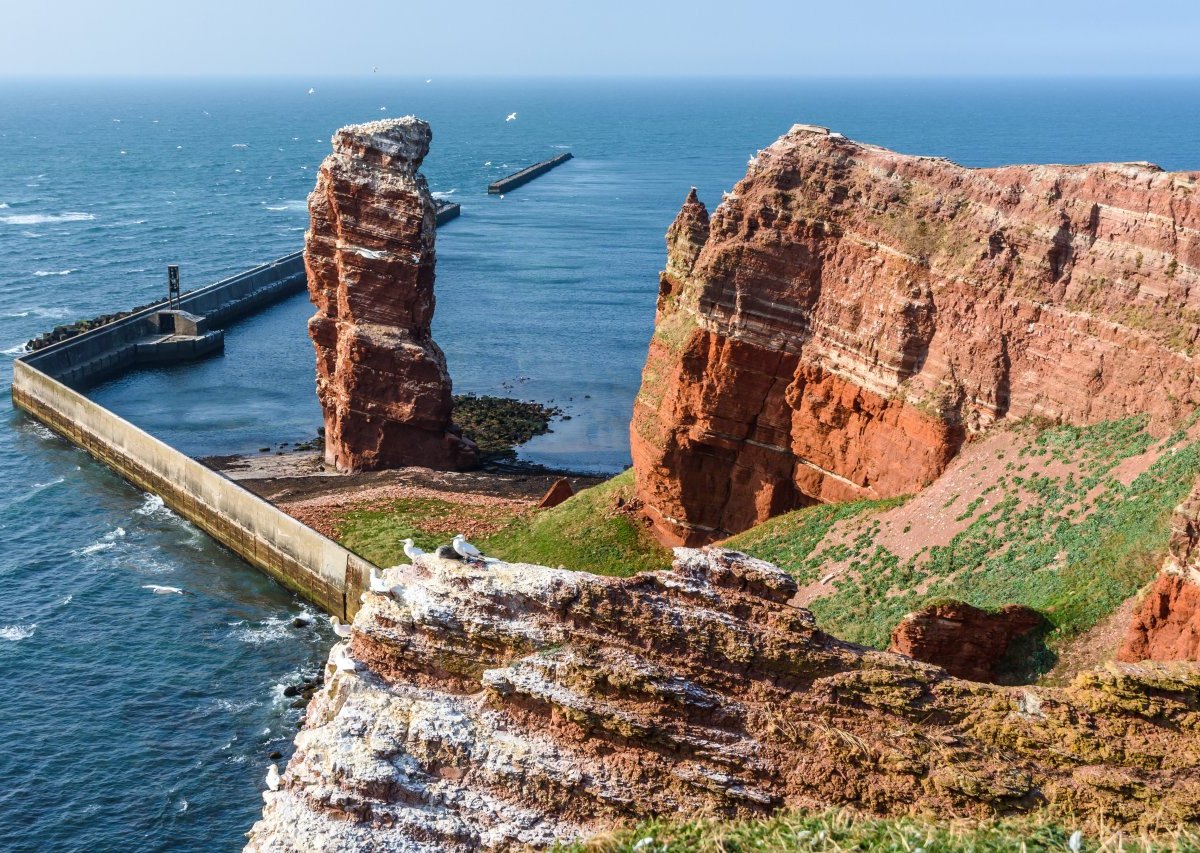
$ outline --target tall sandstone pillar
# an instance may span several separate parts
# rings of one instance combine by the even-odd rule
[[[333,136],[333,152],[321,164],[315,189],[309,197],[311,223],[304,245],[310,297],[318,312],[307,324],[316,350],[318,396],[324,412],[327,463],[343,471],[373,470],[412,465],[459,470],[475,466],[477,451],[473,443],[461,437],[451,423],[452,395],[445,357],[430,334],[435,302],[435,203],[419,170],[433,136],[427,123],[412,116],[345,127]]]

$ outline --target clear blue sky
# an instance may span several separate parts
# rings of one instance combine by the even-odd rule
[[[388,75],[910,75],[1057,75],[1200,74],[1200,0],[859,0],[855,2],[796,0],[690,0],[564,0],[557,2],[454,0],[293,0],[25,0],[13,0],[0,17],[0,75],[285,75],[320,76],[368,73],[373,65]]]

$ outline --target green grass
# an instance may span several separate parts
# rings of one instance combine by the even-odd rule
[[[676,822],[651,820],[605,836],[557,849],[577,853],[680,853],[684,851],[738,853],[753,851],[880,851],[884,853],[947,853],[951,851],[974,851],[978,853],[1068,851],[1073,828],[1036,817],[977,822],[939,821],[911,817],[877,818],[837,809],[812,814],[785,812],[770,818],[740,821],[695,820]],[[1156,851],[1200,849],[1200,835],[1189,829],[1158,837],[1144,835],[1084,834],[1078,848],[1087,851]]]
[[[812,582],[833,562],[847,561],[851,570],[834,582],[835,592],[810,604],[822,627],[839,637],[883,649],[893,628],[905,614],[938,599],[958,599],[989,610],[1017,602],[1044,612],[1054,629],[1046,639],[1051,649],[1095,625],[1153,577],[1166,551],[1171,513],[1200,474],[1200,442],[1188,443],[1182,430],[1171,436],[1158,460],[1126,487],[1111,475],[1119,462],[1146,451],[1155,443],[1142,416],[1084,427],[1025,425],[1037,433],[1009,464],[1008,473],[984,494],[998,492],[998,501],[985,510],[980,496],[972,496],[958,519],[970,523],[945,546],[926,548],[905,561],[872,540],[880,522],[872,516],[889,507],[887,502],[860,502],[801,510],[772,520],[724,543],[789,569],[802,584]],[[850,544],[827,544],[822,541],[837,520],[852,520],[855,534]],[[1049,476],[1044,463],[1052,459],[1072,465],[1072,474]],[[1029,678],[1052,667],[1052,653],[1032,662]]]
[[[485,553],[510,561],[556,566],[606,575],[628,576],[641,571],[669,568],[671,561],[671,553],[652,539],[647,528],[629,514],[616,510],[617,498],[631,499],[634,487],[633,472],[627,471],[606,482],[585,490],[556,507],[519,518],[504,529],[478,543]]]
[[[511,516],[512,512],[489,507],[470,507],[435,498],[408,498],[390,502],[381,508],[352,510],[343,517],[339,525],[337,539],[343,545],[379,566],[385,567],[407,562],[401,543],[406,538],[413,538],[418,547],[431,551],[440,545],[447,544],[461,525],[455,521],[467,515],[496,523],[505,523]]]

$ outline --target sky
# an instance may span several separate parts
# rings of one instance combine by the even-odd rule
[[[0,26],[0,76],[323,76],[363,74],[376,66],[387,76],[480,75],[513,76],[825,76],[1200,75],[1200,0],[856,0],[852,2],[797,0],[689,0],[563,0],[556,2],[457,0],[287,0],[109,0],[40,0],[6,3]]]

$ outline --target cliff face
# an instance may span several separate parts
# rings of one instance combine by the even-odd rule
[[[345,127],[333,136],[333,152],[321,165],[315,189],[309,198],[311,226],[304,245],[310,297],[318,312],[308,323],[317,356],[317,391],[325,416],[326,461],[343,472],[415,465],[459,470],[475,465],[475,447],[455,432],[451,424],[451,385],[443,353],[431,337],[430,326],[434,310],[435,206],[424,178],[417,171],[428,149],[432,134],[426,122],[410,117]]]
[[[1144,660],[1200,660],[1200,483],[1197,483],[1188,499],[1175,510],[1172,519],[1172,534],[1169,553],[1161,573],[1136,610],[1118,655],[1118,660],[1134,662]]]
[[[883,814],[927,809],[942,815],[988,815],[1044,808],[1070,813],[1072,821],[1102,816],[1107,825],[1158,821],[1160,826],[1200,818],[1200,675],[1188,665],[1123,666],[1079,677],[1070,689],[1006,688],[956,681],[938,667],[840,642],[817,630],[808,611],[788,605],[796,583],[776,567],[729,551],[680,549],[673,570],[620,579],[498,561],[477,568],[429,555],[385,572],[392,594],[367,594],[347,646],[355,669],[331,666],[278,790],[265,792],[265,812],[250,834],[249,850],[442,850],[513,849],[608,830],[618,821],[652,815],[755,815],[782,807],[813,808],[849,803]]]
[[[668,261],[660,279],[657,321],[630,430],[639,496],[664,540],[695,544],[750,527],[772,515],[813,502],[892,496],[916,490],[939,475],[966,437],[1000,418],[1034,416],[1084,424],[1148,411],[1160,422],[1190,410],[1198,400],[1193,352],[1200,318],[1200,173],[1167,173],[1145,163],[967,169],[943,159],[902,155],[808,126],[798,126],[753,159],[744,178],[710,216],[692,193],[667,235]]]

